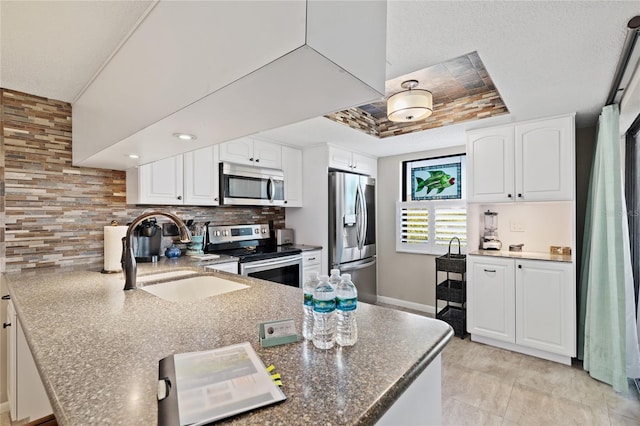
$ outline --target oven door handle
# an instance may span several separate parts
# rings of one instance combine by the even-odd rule
[[[287,264],[291,263],[295,263],[302,260],[302,255],[295,255],[293,256],[288,256],[284,259],[278,260],[274,260],[278,258],[267,259],[262,261],[255,261],[244,263],[243,266],[246,269],[251,269],[255,267],[270,266],[278,266]]]

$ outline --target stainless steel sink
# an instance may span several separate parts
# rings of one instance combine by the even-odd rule
[[[160,282],[147,281],[147,284],[138,288],[163,299],[174,302],[193,301],[244,289],[249,287],[249,286],[222,278],[207,274],[195,275],[193,271],[173,271],[166,273],[154,274],[155,280],[164,280]],[[165,280],[172,278],[171,273],[176,273],[183,272],[183,274],[178,274],[177,277],[184,276],[184,272],[189,272],[191,276],[184,277],[173,280]],[[140,278],[144,278],[139,276],[138,281],[140,284]],[[159,278],[162,274],[165,278]]]

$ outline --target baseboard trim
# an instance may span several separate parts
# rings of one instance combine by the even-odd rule
[[[472,341],[497,347],[544,359],[571,366],[572,357],[553,353],[537,349],[527,347],[482,336],[474,334],[471,334],[471,339]]]
[[[377,300],[378,302],[410,309],[435,315],[435,307],[433,306],[416,303],[388,297],[378,295]]]
[[[10,412],[10,406],[8,401],[7,401],[0,403],[0,413]]]

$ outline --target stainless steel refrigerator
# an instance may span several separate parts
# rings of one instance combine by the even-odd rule
[[[359,301],[370,303],[375,303],[377,298],[376,267],[375,178],[345,172],[331,171],[329,175],[329,268],[339,268],[342,274],[347,273],[351,274],[352,280],[357,288]]]

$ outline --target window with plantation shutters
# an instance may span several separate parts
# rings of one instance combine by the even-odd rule
[[[461,251],[466,251],[467,241],[466,192],[466,155],[462,153],[448,156],[415,159],[401,162],[402,200],[396,203],[396,251],[401,252],[440,255],[447,252],[452,238],[459,238]]]
[[[396,251],[401,252],[433,254],[442,254],[447,252],[450,240],[454,237],[460,238],[461,247],[466,247],[466,206],[459,201],[455,203],[442,201],[440,202],[398,202],[396,207],[397,227]]]

